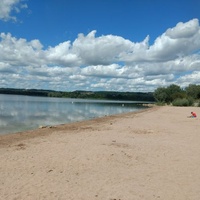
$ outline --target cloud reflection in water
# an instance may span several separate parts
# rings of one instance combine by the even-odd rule
[[[131,104],[134,102],[124,102],[91,100],[75,99],[57,98],[37,97],[14,95],[6,95],[0,94],[0,134],[11,133],[38,128],[40,126],[56,125],[66,123],[80,121],[103,116],[121,113],[126,112],[135,111],[144,108],[136,106],[136,104]],[[124,104],[124,106],[121,105]]]

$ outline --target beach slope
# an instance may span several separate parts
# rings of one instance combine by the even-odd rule
[[[87,121],[53,127],[48,127],[32,131],[9,135],[0,136],[0,200],[54,200],[153,200],[157,199],[166,200],[200,200],[200,118],[187,118],[191,111],[193,111],[200,115],[200,108],[194,107],[167,107],[155,107],[135,113],[129,113],[95,119]]]

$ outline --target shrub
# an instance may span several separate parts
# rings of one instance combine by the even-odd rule
[[[160,106],[165,106],[167,104],[164,102],[159,102],[161,101],[157,102],[156,101],[155,105]]]
[[[194,104],[194,99],[192,97],[188,97],[187,99],[189,103],[189,106],[193,106]]]
[[[179,98],[175,99],[172,103],[173,106],[191,106],[190,103],[191,103],[188,99],[184,98],[182,99]]]

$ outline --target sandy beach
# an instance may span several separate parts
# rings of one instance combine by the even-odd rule
[[[105,117],[97,119],[52,127],[48,127],[32,131],[8,135],[0,136],[0,200],[159,200],[200,200],[200,108],[196,107],[167,107],[155,107],[135,113],[129,113]],[[199,116],[196,118],[188,118],[191,111],[195,111]]]

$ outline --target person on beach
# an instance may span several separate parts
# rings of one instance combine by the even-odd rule
[[[197,116],[195,112],[191,112],[191,116],[189,117],[193,118],[196,118]]]

